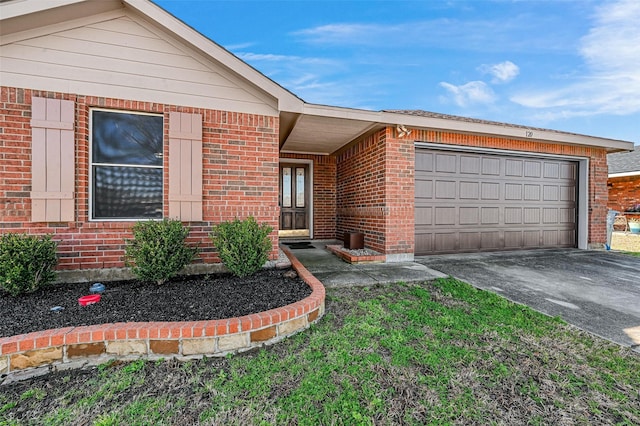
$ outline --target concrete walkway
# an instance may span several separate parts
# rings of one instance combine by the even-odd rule
[[[343,261],[325,249],[326,245],[342,244],[336,241],[325,240],[321,241],[315,240],[311,242],[312,248],[300,249],[289,248],[301,263],[318,279],[328,288],[336,287],[367,286],[401,281],[406,282],[424,281],[447,276],[424,265],[414,262],[361,264],[353,265]]]
[[[327,287],[365,286],[403,281],[409,282],[430,280],[441,277],[453,276],[476,287],[499,294],[508,299],[525,305],[551,316],[559,316],[569,323],[592,333],[640,352],[640,271],[640,258],[611,252],[568,249],[429,256],[416,257],[414,262],[351,265],[341,260],[324,248],[328,244],[336,244],[336,241],[311,241],[313,248],[291,250],[304,266]]]

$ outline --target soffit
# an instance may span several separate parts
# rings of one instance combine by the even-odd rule
[[[369,111],[304,103],[302,113],[294,113],[280,112],[281,122],[280,143],[282,152],[290,152],[320,154],[331,154],[368,132],[388,126],[435,130],[477,135],[484,135],[543,143],[553,143],[596,147],[605,149],[608,153],[633,150],[633,142],[603,138],[545,129],[495,122],[468,119],[463,117],[447,116],[440,114],[419,114],[395,111]]]
[[[377,127],[383,127],[377,123],[368,121],[311,115],[287,114],[281,114],[281,122],[284,128],[290,127],[290,131],[281,147],[281,152],[298,153],[306,153],[326,155],[330,154],[362,135]],[[288,126],[288,122],[294,124]]]

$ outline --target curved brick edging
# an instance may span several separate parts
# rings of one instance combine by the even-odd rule
[[[144,357],[154,359],[171,357],[184,358],[206,356],[221,356],[229,353],[245,351],[262,345],[274,343],[302,330],[323,316],[325,304],[325,287],[295,257],[286,247],[282,247],[299,276],[312,288],[312,294],[303,300],[283,307],[241,317],[219,320],[184,322],[147,322],[107,324],[47,330],[14,336],[0,338],[0,384],[6,377],[23,373],[27,374],[34,369],[69,364],[99,363],[111,359],[128,359]]]

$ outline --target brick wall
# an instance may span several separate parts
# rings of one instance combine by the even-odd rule
[[[168,116],[171,111],[203,114],[203,222],[187,223],[191,228],[189,242],[198,244],[201,252],[199,262],[211,263],[219,261],[208,237],[212,225],[225,220],[254,216],[259,223],[266,222],[275,229],[271,236],[273,243],[272,259],[277,257],[278,203],[278,131],[279,122],[277,117],[236,113],[116,99],[34,91],[27,89],[1,87],[0,92],[0,174],[0,232],[22,232],[32,234],[54,234],[54,239],[59,241],[60,269],[83,269],[123,267],[124,239],[131,237],[130,230],[134,222],[89,222],[89,116],[91,107],[163,114],[165,119],[164,172],[164,215],[168,216]],[[75,190],[76,218],[74,222],[52,223],[31,223],[31,131],[30,127],[31,99],[36,96],[75,101],[75,140],[76,186]]]
[[[336,239],[336,156],[291,154],[284,153],[279,156],[283,159],[302,160],[313,160],[313,235],[315,239]]]
[[[413,141],[393,138],[393,128],[387,128],[366,137],[337,154],[338,162],[338,186],[337,235],[342,236],[344,232],[364,232],[366,246],[386,255],[413,253],[414,245],[414,154]]]
[[[608,208],[616,211],[623,212],[635,205],[640,204],[640,175],[628,176],[623,177],[609,178],[607,183],[608,189]]]
[[[365,246],[385,254],[385,133],[380,131],[366,137],[337,155],[337,232],[338,238],[346,232],[363,232],[365,236]]]

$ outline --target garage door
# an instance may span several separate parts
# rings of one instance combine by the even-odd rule
[[[563,247],[576,247],[576,189],[577,163],[563,160],[477,153],[445,151],[416,148],[415,196],[415,253],[419,255],[445,253]]]

